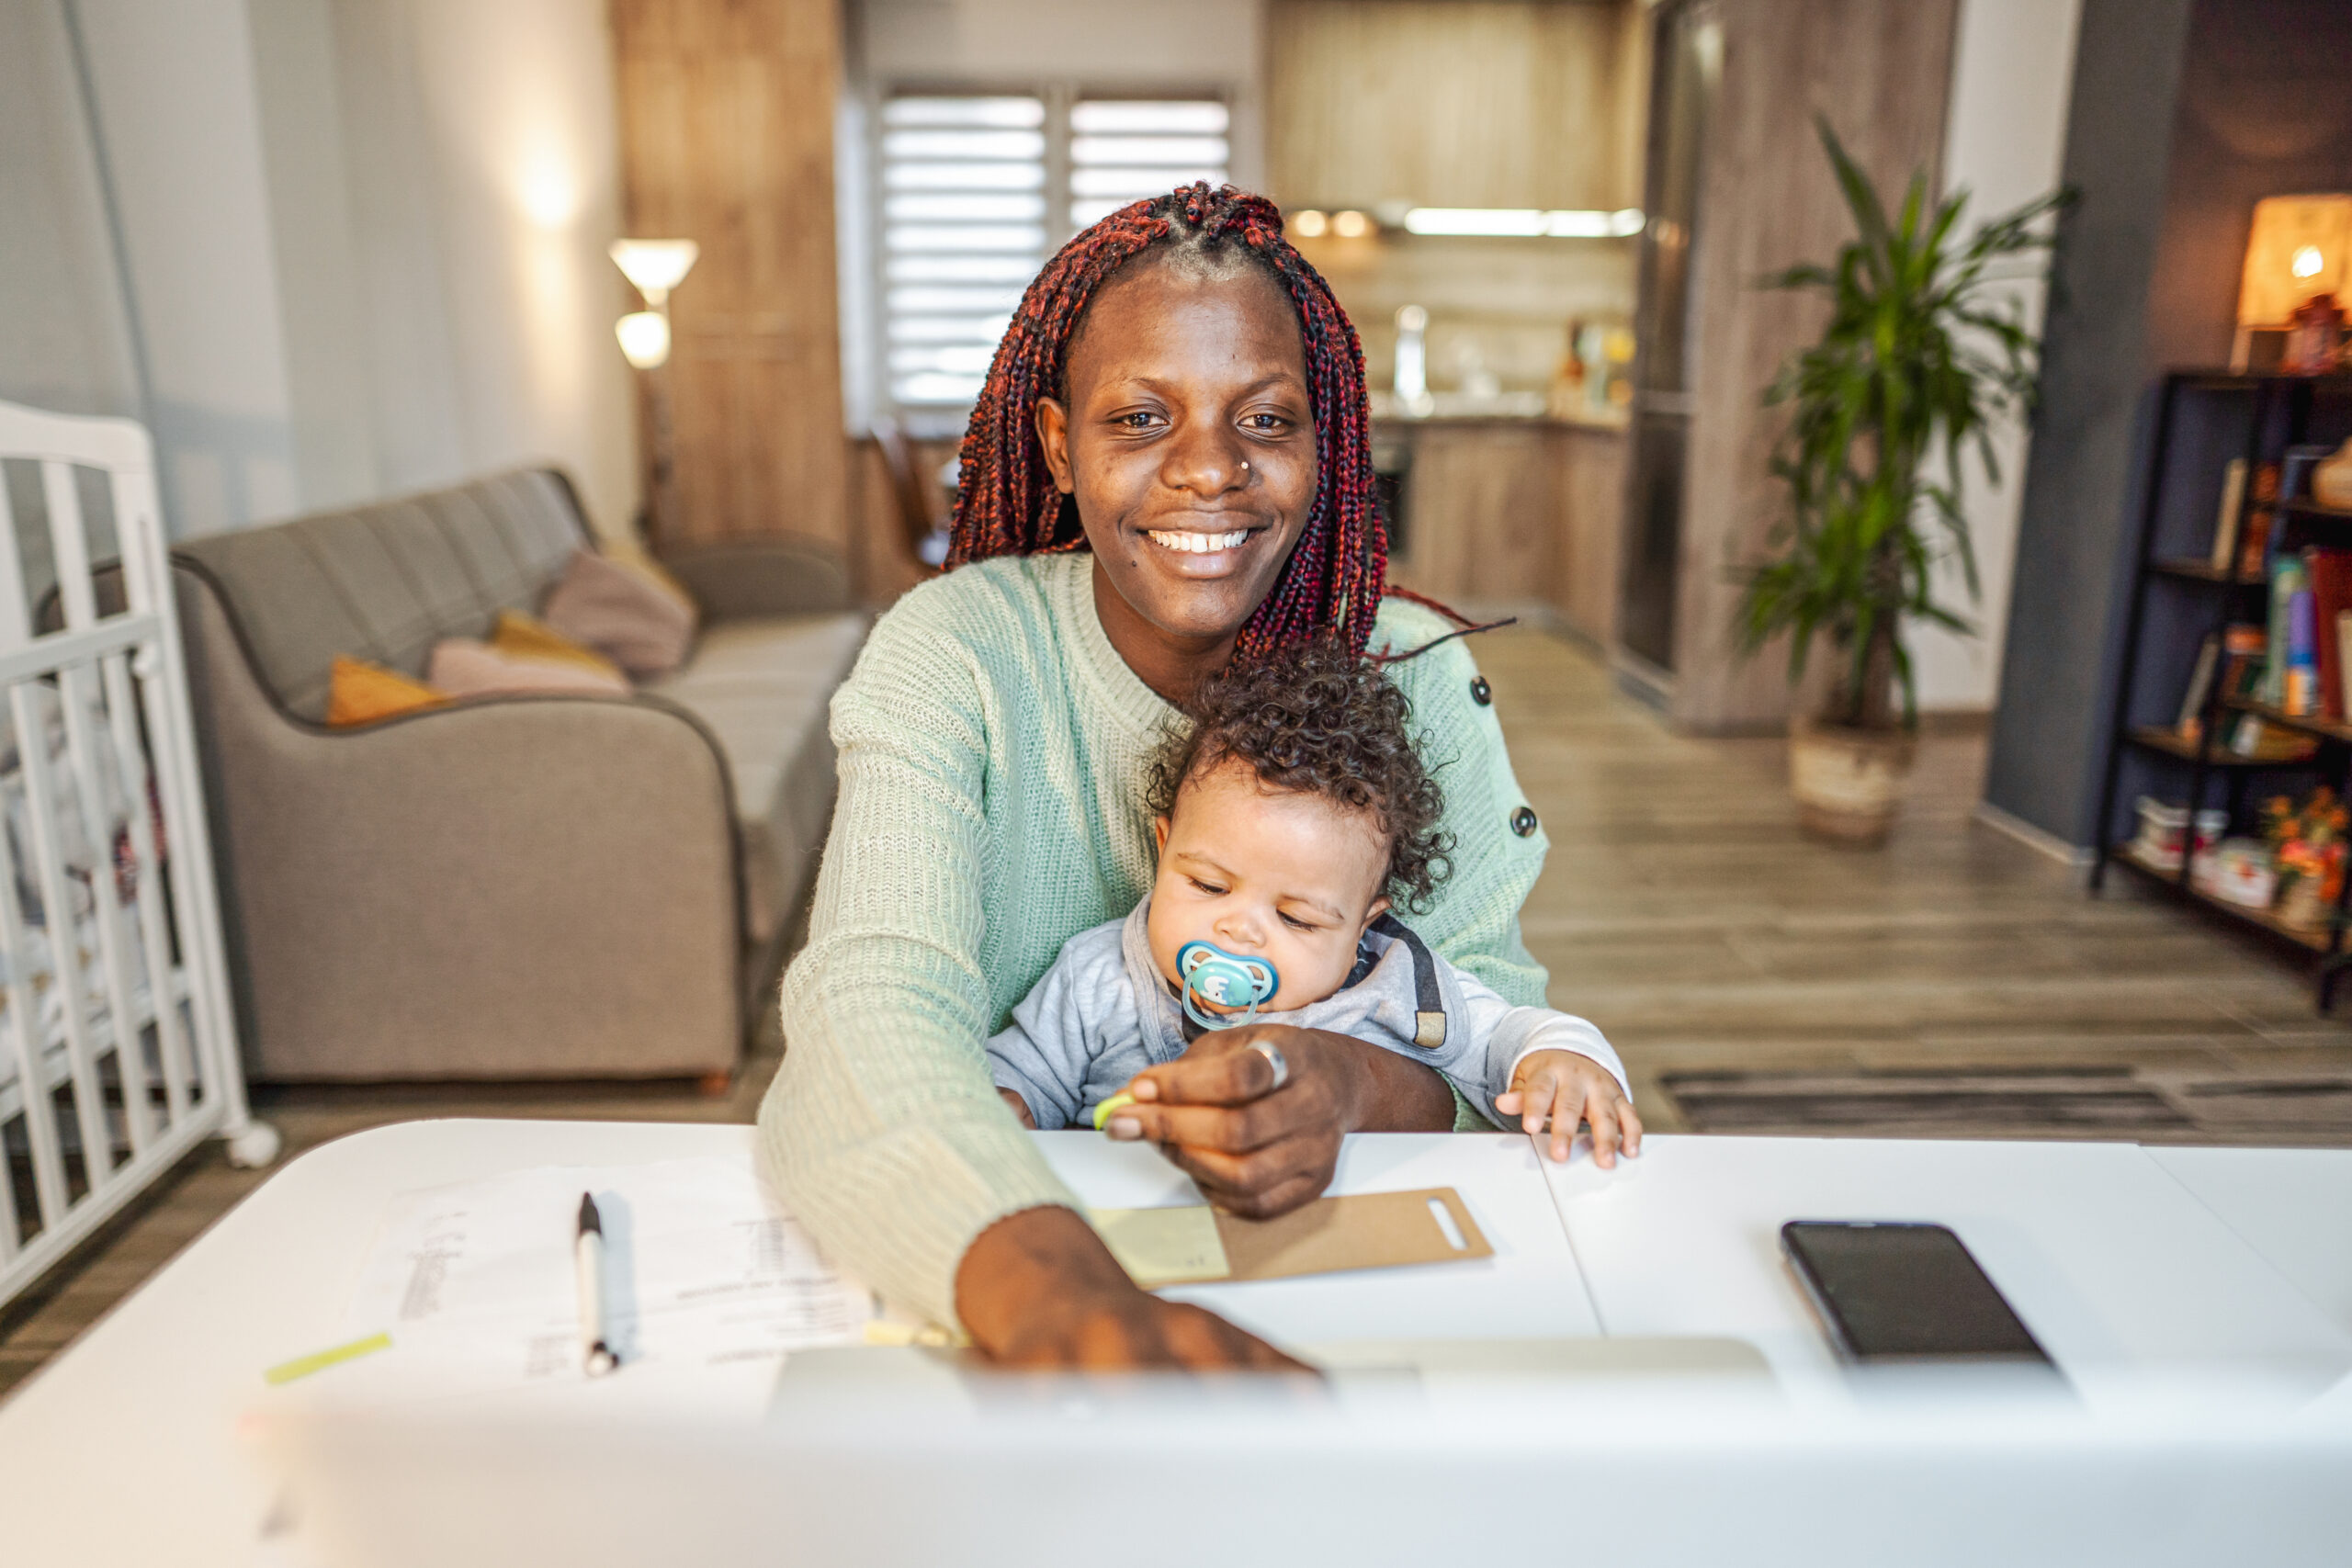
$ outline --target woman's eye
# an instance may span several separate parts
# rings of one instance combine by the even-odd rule
[[[1146,429],[1156,422],[1157,416],[1148,411],[1135,411],[1116,416],[1113,422],[1118,427],[1131,429]]]
[[[1245,428],[1259,433],[1271,433],[1283,428],[1287,423],[1280,415],[1269,412],[1261,412],[1246,416],[1243,422]]]

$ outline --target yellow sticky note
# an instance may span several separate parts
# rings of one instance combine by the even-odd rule
[[[1090,1210],[1088,1219],[1134,1281],[1144,1289],[1227,1279],[1230,1270],[1213,1210],[1204,1204],[1170,1208]]]

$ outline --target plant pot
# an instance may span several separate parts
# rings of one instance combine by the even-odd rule
[[[1815,836],[1842,844],[1869,848],[1883,842],[1899,810],[1903,784],[1916,759],[1916,738],[1908,731],[1850,728],[1804,717],[1792,717],[1790,728],[1790,774],[1802,828]]]

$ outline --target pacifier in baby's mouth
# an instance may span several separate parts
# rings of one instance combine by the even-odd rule
[[[1194,940],[1181,946],[1176,955],[1182,1007],[1186,1016],[1205,1029],[1234,1027],[1253,1021],[1260,1005],[1270,999],[1279,988],[1279,976],[1273,965],[1264,959],[1231,954],[1204,941]],[[1218,1008],[1243,1010],[1239,1014],[1211,1012],[1199,1002]]]

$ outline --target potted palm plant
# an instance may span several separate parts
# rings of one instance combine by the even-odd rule
[[[1826,639],[1838,660],[1825,705],[1791,718],[1791,781],[1805,828],[1826,838],[1864,844],[1883,841],[1895,815],[1917,735],[1916,687],[1904,634],[1906,618],[1971,633],[1972,624],[1935,597],[1939,562],[1954,557],[1973,604],[1981,592],[1962,498],[1962,457],[1973,449],[1991,482],[1999,480],[1992,432],[2033,399],[2041,349],[2020,297],[2000,287],[2028,275],[2014,259],[2049,249],[2052,235],[2038,222],[2066,203],[2068,192],[2054,192],[1959,235],[1967,193],[1929,205],[1925,174],[1916,174],[1894,218],[1824,118],[1815,121],[1857,231],[1830,265],[1801,265],[1765,279],[1763,287],[1824,295],[1832,309],[1819,339],[1787,364],[1765,394],[1765,405],[1791,410],[1771,468],[1786,488],[1786,508],[1769,538],[1770,558],[1746,570],[1735,631],[1745,656],[1787,634],[1792,686],[1800,689],[1815,641]]]

